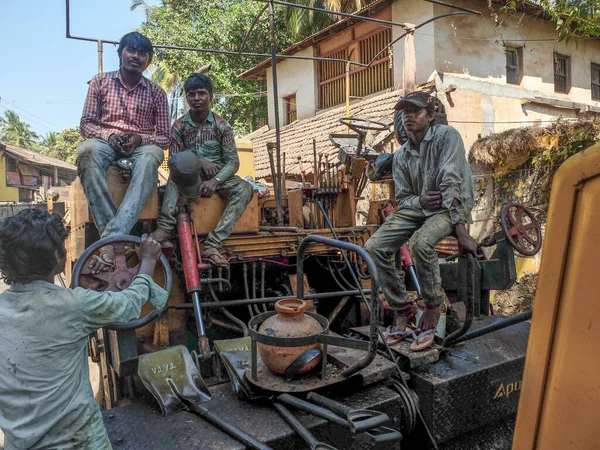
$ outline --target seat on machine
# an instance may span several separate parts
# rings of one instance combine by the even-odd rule
[[[196,227],[197,233],[200,235],[207,234],[215,228],[223,213],[228,202],[216,194],[209,198],[198,197],[190,200],[189,204],[192,209],[191,215]],[[247,233],[257,233],[259,230],[259,216],[258,197],[256,192],[240,218],[236,223],[234,228],[232,234]]]
[[[88,203],[79,178],[78,176],[72,184],[71,188],[70,197],[76,204],[70,206],[72,214],[72,222],[77,225],[86,222],[93,222],[93,217],[89,208]],[[110,165],[106,172],[108,190],[117,208],[122,202],[130,182],[130,179],[122,177],[122,169],[115,165]],[[149,196],[137,220],[154,219],[158,218],[159,209],[158,200],[158,189],[156,186]]]

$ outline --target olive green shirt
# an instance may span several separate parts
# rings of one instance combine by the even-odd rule
[[[185,115],[175,121],[172,127],[171,134],[172,141],[171,148],[171,154],[188,150],[193,152],[198,156],[214,163],[218,167],[219,171],[215,178],[221,183],[233,177],[239,168],[239,158],[232,129],[228,122],[216,113],[210,111],[206,119],[201,126],[196,125],[191,116],[190,110]]]
[[[144,304],[148,299],[159,310],[165,308],[168,294],[147,275],[137,275],[130,287],[120,292],[99,292],[82,288],[66,289],[41,280],[25,284],[15,284],[0,295],[0,404],[0,428],[5,434],[5,450],[44,449],[61,450],[65,449],[110,450],[111,446],[102,419],[100,410],[95,401],[89,379],[88,366],[88,335],[111,322],[125,322],[138,317]]]
[[[471,213],[474,203],[474,187],[471,169],[467,162],[463,140],[457,130],[450,126],[444,125],[434,125],[427,131],[418,151],[414,149],[410,139],[395,153],[392,172],[396,191],[396,199],[399,209],[410,208],[422,210],[419,200],[420,196],[431,190],[442,191],[442,209],[438,211],[431,211],[423,210],[424,216],[430,216],[440,212],[449,211],[452,223],[472,223]],[[458,204],[453,206],[455,198]]]

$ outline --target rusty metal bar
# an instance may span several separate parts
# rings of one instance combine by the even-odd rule
[[[245,36],[240,48],[238,55],[242,55],[243,50],[254,28],[263,14],[269,6],[270,5],[266,4],[263,7],[254,19],[248,31]]]
[[[261,53],[241,53],[237,51],[218,50],[212,49],[166,45],[161,45],[155,44],[153,48],[169,50],[174,50],[191,51],[204,53],[230,55],[233,56],[242,56],[256,58],[267,58],[271,57],[271,54]],[[65,0],[66,4],[66,38],[76,40],[91,42],[98,42],[99,38],[94,38],[70,35],[70,0]],[[342,63],[346,63],[346,60],[339,60],[328,58],[278,54],[277,59],[291,59],[317,61],[336,61]],[[118,45],[120,41],[101,39],[103,44],[109,44]],[[351,62],[353,65],[367,67],[367,64],[356,62]]]
[[[257,304],[261,304],[274,303],[280,300],[289,299],[296,299],[298,296],[279,296],[275,297],[266,297],[254,299],[248,299],[230,300],[215,302],[203,302],[202,305],[203,309],[210,308],[242,306]],[[350,290],[346,291],[339,291],[311,294],[304,295],[303,299],[323,299],[348,296],[349,297],[360,295],[361,291],[355,290]],[[172,309],[192,309],[193,305],[189,303],[185,303],[168,307]],[[365,295],[371,293],[371,289],[364,289],[362,291]]]
[[[318,199],[317,204],[336,239],[327,238],[317,235],[309,235],[302,240],[298,248],[297,255],[297,275],[298,283],[297,288],[298,298],[304,299],[303,271],[304,267],[304,255],[308,245],[315,242],[330,246],[330,247],[340,249],[352,275],[356,276],[352,270],[345,251],[350,251],[359,255],[367,265],[371,276],[372,290],[370,301],[367,300],[363,290],[361,289],[359,280],[355,279],[359,291],[365,302],[370,314],[370,331],[369,350],[367,355],[362,359],[342,372],[343,376],[348,377],[366,367],[372,362],[375,357],[378,345],[379,323],[379,312],[380,308],[378,302],[377,270],[374,262],[367,251],[358,245],[338,240],[336,234],[324,208]]]
[[[274,189],[276,189],[279,193],[279,201],[276,206],[277,223],[278,227],[283,225],[283,215],[281,183],[282,178],[281,169],[281,142],[280,129],[279,104],[277,80],[276,57],[275,29],[274,16],[274,5],[272,1],[269,4],[269,21],[271,54],[272,76],[272,81],[274,101],[275,130],[276,144],[275,150],[276,152],[276,180],[273,180]]]

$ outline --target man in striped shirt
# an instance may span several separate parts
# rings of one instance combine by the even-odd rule
[[[144,77],[143,73],[152,60],[153,48],[149,39],[135,31],[122,37],[117,51],[120,59],[120,67],[118,71],[97,74],[91,79],[80,124],[81,133],[87,140],[80,144],[76,162],[79,176],[97,227],[103,237],[130,233],[148,197],[158,180],[158,168],[164,158],[164,149],[169,147],[169,112],[166,92],[156,84]],[[129,158],[133,163],[131,182],[120,206],[116,207],[108,190],[105,169],[122,158]],[[111,247],[106,247],[100,258],[110,266],[114,258]],[[96,265],[93,271],[97,271],[101,268]]]
[[[253,197],[253,188],[248,182],[235,175],[239,168],[239,158],[232,129],[228,122],[209,108],[214,95],[212,81],[207,75],[194,73],[184,82],[184,89],[190,109],[185,115],[175,121],[171,131],[171,157],[169,161],[170,174],[157,223],[158,227],[151,236],[165,246],[170,246],[168,241],[177,222],[176,209],[180,194],[188,198],[201,197],[208,198],[216,194],[227,200],[227,205],[221,218],[214,229],[207,235],[201,257],[217,266],[227,266],[229,261],[219,252],[224,240],[230,236],[236,223]]]

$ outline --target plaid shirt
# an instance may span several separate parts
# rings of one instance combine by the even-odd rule
[[[191,110],[175,121],[172,127],[171,134],[172,141],[170,150],[171,154],[183,151],[192,151],[198,156],[216,164],[220,172],[215,177],[221,183],[233,177],[239,168],[239,157],[237,153],[233,131],[229,123],[219,115],[211,111],[201,126],[196,125],[192,119]]]
[[[169,132],[169,111],[166,93],[156,84],[142,76],[139,82],[133,89],[129,90],[123,85],[119,71],[96,74],[89,83],[89,87],[80,124],[81,133],[86,138],[97,138],[108,141],[110,134],[128,132],[139,134],[142,139],[142,145],[154,145],[164,148],[168,148],[170,143]]]

